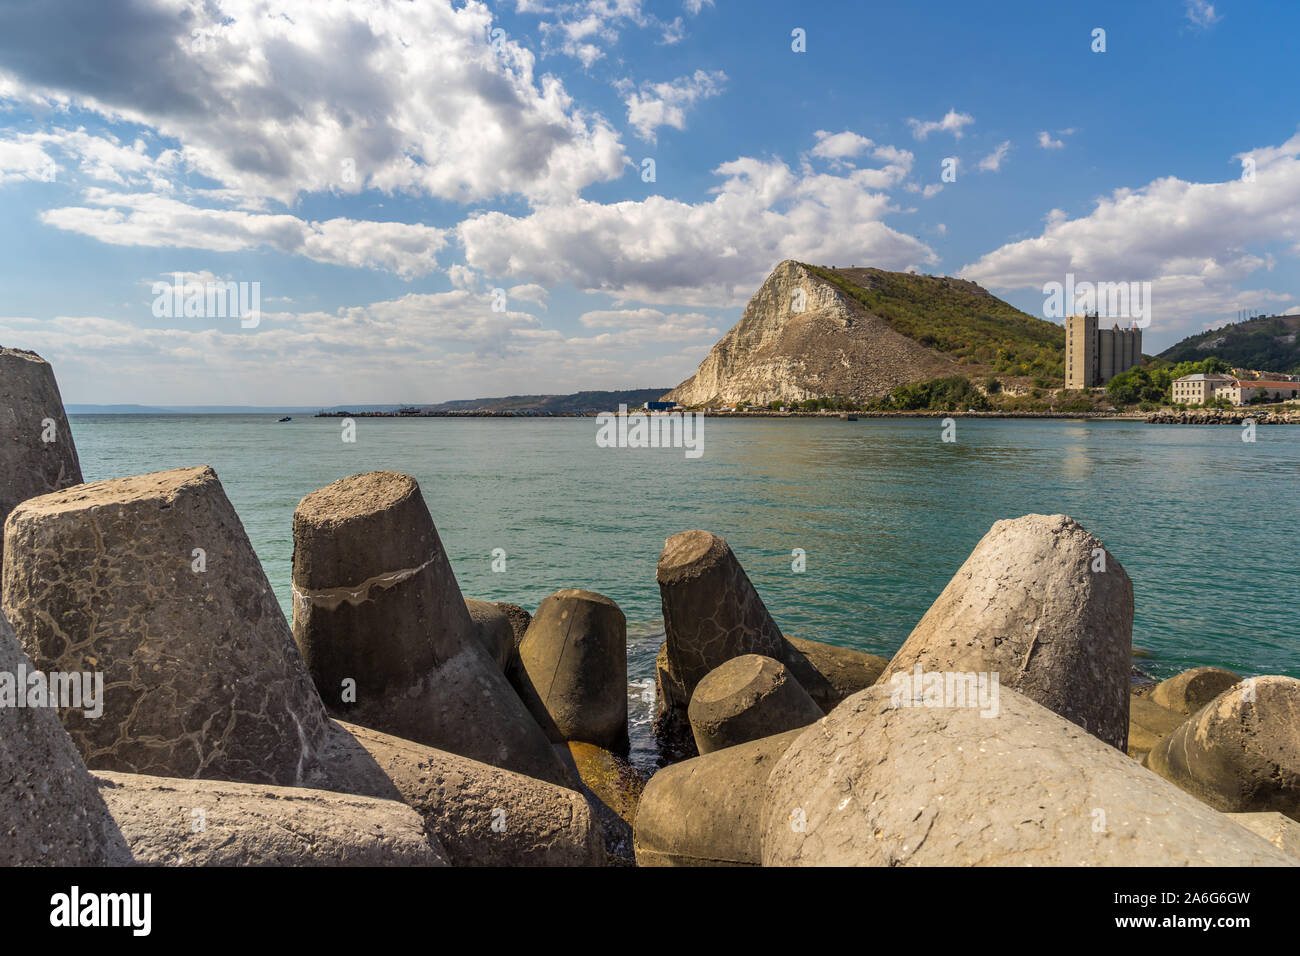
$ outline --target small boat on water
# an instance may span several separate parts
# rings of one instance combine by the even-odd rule
[[[284,416],[277,421],[282,422],[288,422],[292,420],[291,416]]]

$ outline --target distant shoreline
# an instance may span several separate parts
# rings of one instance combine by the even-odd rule
[[[842,420],[846,414],[855,419],[918,418],[1071,419],[1146,421],[1148,413],[1138,412],[1130,413],[1035,412],[910,410],[906,411],[868,411],[844,413],[839,412],[709,411],[704,413],[710,418],[799,419]],[[424,413],[416,415],[385,412],[361,412],[355,413],[330,411],[314,414],[318,418],[510,418],[524,419],[567,418],[594,418],[598,415],[615,412],[594,412],[547,414],[518,414],[482,411]],[[628,414],[664,415],[700,410],[680,409],[669,412],[648,412],[642,409],[629,409]]]

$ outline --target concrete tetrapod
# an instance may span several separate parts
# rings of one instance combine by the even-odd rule
[[[1140,760],[1162,739],[1188,719],[1186,715],[1162,706],[1156,703],[1148,696],[1130,695],[1130,718],[1127,751],[1130,756]]]
[[[387,470],[346,477],[306,496],[295,509],[293,573],[294,605],[293,633],[321,697],[333,716],[562,785],[574,784],[543,733],[475,633],[474,624],[417,483],[409,476]]]
[[[1069,865],[1293,865],[1292,861],[1265,840],[1153,774],[1117,750],[1022,694],[1001,688],[995,712],[969,707],[926,706],[923,697],[908,697],[879,684],[857,694],[800,734],[771,772],[763,810],[762,855],[763,865],[1023,865],[1046,866]]]
[[[889,659],[877,655],[822,642],[786,635],[788,641],[825,679],[830,689],[830,696],[819,699],[814,695],[814,701],[827,713],[844,700],[861,690],[876,683],[889,664]]]
[[[1134,592],[1127,573],[1098,540],[1067,515],[1029,515],[995,523],[919,622],[878,681],[886,686],[897,676],[923,672],[998,674],[1000,686],[1023,693],[1122,751],[1126,749]]]
[[[626,757],[629,749],[628,726],[626,624],[624,615],[612,599],[588,590],[562,589],[543,599],[518,650],[522,673],[519,688],[521,698],[553,742],[583,741]]]
[[[598,864],[600,834],[580,793],[406,740],[330,720],[258,561],[211,468],[193,468],[87,485],[24,502],[6,525],[11,559],[6,561],[4,600],[21,621],[21,639],[37,652],[32,664],[46,671],[104,670],[103,714],[88,721],[75,709],[61,714],[77,749],[94,769],[312,788],[403,801],[417,811],[455,865]],[[504,830],[493,829],[496,809],[511,822]],[[205,554],[189,557],[200,540]]]
[[[634,824],[635,853],[638,866],[755,866],[761,863],[761,837],[764,824],[763,807],[769,776],[782,754],[805,732],[802,728],[691,758],[659,770],[644,787]]]
[[[470,616],[476,638],[498,669],[505,673],[515,652],[514,632],[510,618],[505,611],[493,603],[471,599],[466,599],[465,603]]]
[[[1263,676],[1246,680],[1225,690],[1157,744],[1144,761],[1151,770],[1217,809],[1227,812],[1253,812],[1276,811],[1300,821],[1300,680],[1282,676]]]
[[[22,502],[6,521],[3,605],[28,655],[41,670],[104,672],[104,714],[92,720],[73,708],[60,715],[89,768],[153,775],[238,780],[287,786],[299,786],[325,731],[325,716],[264,571],[212,468],[196,467],[81,485]]]
[[[764,737],[807,726],[822,717],[823,713],[803,688],[780,662],[768,657],[750,654],[733,658],[711,671],[698,684],[688,706],[688,713],[697,749],[701,755]]]
[[[443,866],[449,864],[437,841],[428,837],[421,816],[402,802],[316,790],[231,782],[168,778],[101,771],[94,775],[115,822],[122,830],[138,865],[173,866]]]
[[[1190,716],[1223,692],[1242,681],[1238,675],[1225,669],[1214,667],[1200,667],[1185,671],[1157,684],[1150,692],[1150,699],[1161,706]]]
[[[710,671],[731,658],[746,654],[759,654],[781,661],[820,707],[834,697],[834,690],[823,675],[784,637],[725,540],[709,531],[695,530],[675,534],[666,541],[656,568],[665,625],[667,663],[687,703],[700,680]],[[656,720],[669,731],[673,722],[685,727],[686,714],[666,714]]]
[[[324,755],[328,772],[322,782],[330,789],[404,801],[421,815],[429,832],[434,834],[455,866],[593,866],[603,864],[603,833],[580,792],[351,724],[332,722],[338,729]]]
[[[0,866],[105,866],[130,865],[131,857],[127,844],[96,788],[95,783],[53,708],[30,698],[31,691],[45,682],[28,680],[36,670],[20,648],[4,615],[0,612]]]
[[[4,439],[0,444],[0,527],[17,504],[26,499],[81,483],[83,479],[76,450],[52,367],[35,352],[0,347],[0,434]],[[3,556],[3,545],[0,541],[0,560]]]

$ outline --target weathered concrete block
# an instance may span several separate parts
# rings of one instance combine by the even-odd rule
[[[734,746],[677,763],[657,771],[646,786],[639,805],[634,827],[636,861],[639,866],[736,866],[761,864],[761,835],[764,824],[763,805],[768,778],[781,755],[805,732],[800,729]]]
[[[1025,696],[1002,687],[995,717],[976,707],[929,707],[916,698],[896,697],[889,687],[880,683],[852,697],[824,719],[804,730],[771,772],[763,813],[762,856],[764,865],[1049,865],[1290,865],[1292,861],[1267,842],[1147,771],[1121,752]]]
[[[344,733],[334,733],[324,758],[329,771],[322,784],[331,789],[403,801],[420,814],[455,866],[592,866],[604,863],[602,832],[582,794],[577,791],[338,720],[332,724]]]
[[[47,706],[19,706],[19,694],[25,704],[33,702],[31,676],[37,670],[23,653],[5,616],[0,612],[0,866],[115,866],[131,864],[130,852],[73,743],[53,709]]]
[[[1162,706],[1145,696],[1130,695],[1129,715],[1130,719],[1127,749],[1128,755],[1140,760],[1162,739],[1188,719],[1186,715]]]
[[[1225,690],[1157,744],[1146,758],[1146,765],[1153,771],[1213,807],[1226,812],[1277,811],[1300,821],[1300,680],[1282,676],[1265,676],[1248,679]]]
[[[426,836],[422,817],[402,802],[316,790],[231,782],[168,778],[101,771],[95,774],[100,793],[130,846],[137,864],[160,866],[446,866],[449,862],[436,840]]]
[[[17,504],[27,499],[81,483],[83,479],[76,450],[52,367],[36,353],[23,350],[0,347],[0,527]],[[0,560],[3,556],[3,545],[0,541]]]
[[[1283,852],[1300,861],[1300,822],[1277,812],[1244,812],[1225,814],[1231,819],[1267,840]]]
[[[291,786],[301,785],[324,735],[326,716],[261,566],[212,468],[197,467],[80,485],[23,502],[12,513],[5,526],[4,607],[33,663],[44,670],[104,672],[104,713],[95,720],[72,708],[60,715],[89,768],[164,776],[235,780]]]
[[[1031,515],[995,523],[926,613],[878,680],[884,686],[898,673],[912,673],[919,664],[923,672],[997,673],[1002,687],[1018,691],[1081,726],[1121,751],[1126,750],[1133,609],[1133,587],[1123,567],[1107,552],[1101,542],[1066,515]]]
[[[343,478],[305,497],[294,512],[294,636],[330,714],[398,736],[560,784],[571,782],[543,732],[476,637],[474,625],[416,481],[408,475],[380,471]]]
[[[525,704],[553,742],[583,741],[625,756],[628,752],[626,619],[614,601],[594,592],[576,589],[562,589],[542,600],[518,652],[524,676],[519,691]]]
[[[490,658],[503,673],[507,670],[511,659],[515,652],[514,634],[510,619],[505,611],[491,603],[467,598],[465,602],[472,623],[475,636]]]
[[[772,657],[785,665],[814,700],[833,698],[834,692],[825,678],[784,638],[729,546],[721,537],[706,531],[694,530],[673,535],[666,542],[656,567],[666,630],[667,660],[687,702],[701,679],[711,670],[734,657],[750,653]]]
[[[688,713],[697,749],[701,755],[739,744],[806,726],[825,715],[783,664],[769,657],[750,654],[733,658],[711,671],[698,684],[688,706]]]
[[[506,613],[513,631],[513,646],[516,651],[521,643],[526,632],[531,623],[531,614],[521,606],[505,602],[493,602],[496,607]]]
[[[789,642],[825,680],[825,684],[814,688],[810,693],[819,707],[827,713],[853,694],[877,682],[889,663],[888,658],[827,643],[786,635]]]
[[[1224,691],[1240,682],[1241,678],[1233,672],[1218,667],[1198,667],[1181,673],[1157,684],[1150,692],[1151,700],[1159,705],[1186,715],[1191,715]]]
[[[298,786],[405,802],[417,811],[455,864],[600,863],[600,834],[580,793],[386,734],[331,722],[240,525],[211,469],[199,468],[87,485],[23,503],[7,525],[13,561],[6,561],[5,602],[21,609],[34,646],[51,647],[46,668],[60,660],[106,669],[104,711],[97,720],[83,720],[78,712],[62,714],[83,754],[98,755],[101,769],[147,769],[155,775]],[[206,541],[206,568],[194,570],[189,550]]]

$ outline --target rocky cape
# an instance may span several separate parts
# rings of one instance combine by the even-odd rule
[[[777,266],[748,303],[739,322],[715,345],[693,376],[664,396],[685,406],[731,405],[740,402],[797,402],[812,398],[837,396],[859,402],[887,394],[902,385],[987,370],[976,365],[960,363],[956,354],[904,333],[897,322],[866,307],[854,293],[858,290],[897,301],[904,308],[914,307],[918,291],[903,286],[920,284],[920,297],[956,310],[972,324],[1018,336],[1026,327],[1037,340],[1054,340],[1060,327],[1022,314],[972,282],[951,277],[917,276],[872,269],[819,269],[788,259]]]

